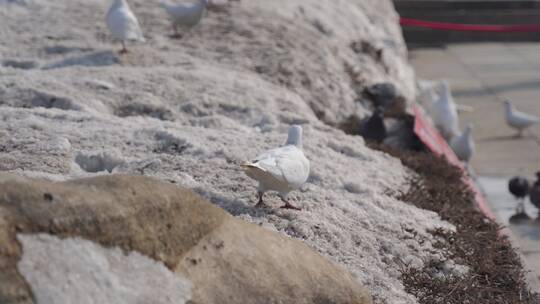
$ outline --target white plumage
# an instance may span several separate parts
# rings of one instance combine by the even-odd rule
[[[139,22],[131,10],[126,0],[114,0],[112,3],[106,16],[106,22],[112,37],[121,41],[123,46],[121,53],[127,52],[125,42],[128,40],[145,41],[145,39],[140,28]]]
[[[505,116],[507,124],[511,127],[518,130],[518,136],[521,136],[524,129],[528,128],[535,124],[540,122],[540,118],[532,115],[521,112],[515,109],[513,105],[508,100],[504,102],[505,104]]]
[[[431,115],[435,124],[445,139],[449,141],[455,136],[459,134],[459,120],[456,106],[451,94],[448,82],[444,80],[439,83],[437,90],[438,99],[432,104],[430,109]]]
[[[473,127],[472,124],[468,124],[465,129],[460,135],[455,137],[451,140],[450,144],[453,150],[460,160],[464,162],[469,163],[470,159],[471,159],[475,152],[475,145],[474,141],[472,137],[472,131]]]
[[[257,206],[263,206],[263,196],[266,191],[277,191],[280,197],[285,204],[282,208],[298,209],[290,204],[287,199],[288,193],[301,187],[307,181],[310,170],[309,160],[305,156],[302,150],[302,126],[294,125],[289,128],[287,141],[284,146],[270,150],[260,155],[253,160],[242,164],[248,176],[259,182],[258,191],[259,200]]]
[[[189,2],[183,3],[171,4],[166,0],[162,0],[160,4],[168,14],[171,20],[174,31],[176,36],[179,36],[178,27],[186,29],[192,28],[200,22],[203,16],[205,10],[208,4],[208,0],[198,0],[194,3]]]

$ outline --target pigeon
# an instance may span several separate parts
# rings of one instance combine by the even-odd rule
[[[107,26],[113,38],[120,40],[123,48],[119,53],[127,53],[126,42],[127,40],[131,40],[144,42],[145,39],[140,28],[139,22],[131,10],[126,0],[113,0],[113,1],[106,16],[106,20]]]
[[[505,116],[507,124],[511,127],[518,130],[517,136],[521,138],[523,130],[530,127],[535,124],[540,122],[540,118],[532,115],[521,112],[515,109],[513,105],[511,104],[509,100],[504,101],[505,107]]]
[[[385,109],[389,109],[398,97],[398,93],[396,88],[393,84],[388,82],[378,83],[366,88],[363,93],[368,96],[373,102],[376,107],[381,107]]]
[[[537,172],[536,174],[537,178],[536,182],[534,184],[531,188],[529,194],[530,200],[533,205],[537,208],[540,209],[540,172]]]
[[[450,145],[452,149],[460,160],[468,164],[475,151],[475,145],[474,141],[472,137],[472,133],[473,125],[469,123],[465,128],[465,129],[460,135],[455,137],[451,140]]]
[[[371,117],[361,124],[360,129],[360,134],[364,139],[369,140],[380,143],[385,139],[387,135],[387,131],[383,119],[383,110],[379,108],[376,108]]]
[[[289,128],[287,141],[285,145],[268,151],[260,155],[251,161],[247,161],[242,164],[246,174],[253,179],[259,181],[258,192],[258,202],[256,207],[264,207],[263,196],[266,191],[277,191],[281,199],[285,204],[281,208],[300,210],[300,209],[290,204],[287,198],[288,193],[301,187],[307,181],[310,170],[310,165],[309,161],[305,156],[302,150],[302,128],[298,125],[294,125]]]
[[[459,120],[456,106],[452,97],[451,94],[448,82],[444,80],[439,83],[437,87],[437,99],[431,106],[431,113],[435,124],[443,136],[448,141],[459,134]]]
[[[203,16],[204,12],[208,5],[208,0],[198,0],[194,3],[185,3],[171,4],[166,0],[162,0],[160,4],[170,17],[175,37],[181,37],[178,31],[178,27],[186,28],[188,29],[193,27],[199,23]]]
[[[511,194],[517,198],[518,200],[518,205],[516,211],[516,213],[521,214],[519,213],[524,213],[524,200],[527,195],[528,195],[529,189],[529,184],[528,180],[522,177],[517,176],[515,177],[511,178],[508,184],[508,188]]]

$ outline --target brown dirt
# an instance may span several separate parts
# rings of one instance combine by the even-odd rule
[[[524,270],[519,257],[506,237],[499,233],[501,226],[487,218],[476,208],[473,193],[461,180],[461,172],[447,162],[428,153],[407,152],[392,150],[386,147],[374,146],[374,148],[387,152],[401,159],[404,164],[419,174],[412,182],[410,190],[406,193],[401,194],[400,199],[420,208],[435,211],[445,220],[455,225],[457,229],[455,233],[440,230],[430,231],[441,240],[434,245],[443,250],[448,258],[471,269],[464,277],[447,277],[437,278],[433,276],[433,271],[442,266],[429,263],[422,269],[415,269],[403,264],[402,279],[407,291],[417,297],[420,303],[431,304],[435,303],[458,304],[468,303],[475,304],[520,303],[540,303],[538,294],[530,292],[525,281]]]

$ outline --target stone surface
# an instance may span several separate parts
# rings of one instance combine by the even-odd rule
[[[0,213],[1,217],[0,268],[0,298],[3,303],[72,303],[82,298],[87,303],[106,301],[132,303],[130,299],[139,301],[149,299],[156,303],[182,303],[189,299],[193,303],[310,303],[371,303],[371,296],[349,273],[300,242],[234,218],[190,191],[171,184],[140,176],[114,175],[58,183],[27,179],[8,174],[0,174]]]

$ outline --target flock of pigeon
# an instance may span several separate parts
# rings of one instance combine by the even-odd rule
[[[462,133],[459,128],[459,120],[458,111],[470,111],[473,109],[460,105],[456,105],[452,97],[449,85],[447,81],[443,80],[438,82],[425,82],[420,85],[422,90],[426,91],[426,94],[431,103],[428,107],[429,112],[433,120],[435,125],[441,133],[443,137],[447,140],[459,159],[468,164],[475,152],[475,144],[472,135],[473,125],[468,123]],[[517,110],[507,99],[504,103],[505,112],[505,120],[508,126],[518,131],[516,136],[521,137],[524,130],[535,124],[540,122],[540,118]]]
[[[121,41],[122,45],[121,53],[127,53],[126,41],[136,41],[145,42],[144,36],[137,18],[130,8],[126,0],[114,0],[106,16],[106,20],[107,26],[113,38]],[[160,4],[170,17],[174,33],[173,37],[180,38],[181,36],[177,29],[180,28],[188,29],[198,24],[202,18],[205,10],[208,5],[208,0],[198,0],[194,3],[189,2],[173,4],[166,2],[166,0],[162,0]]]

